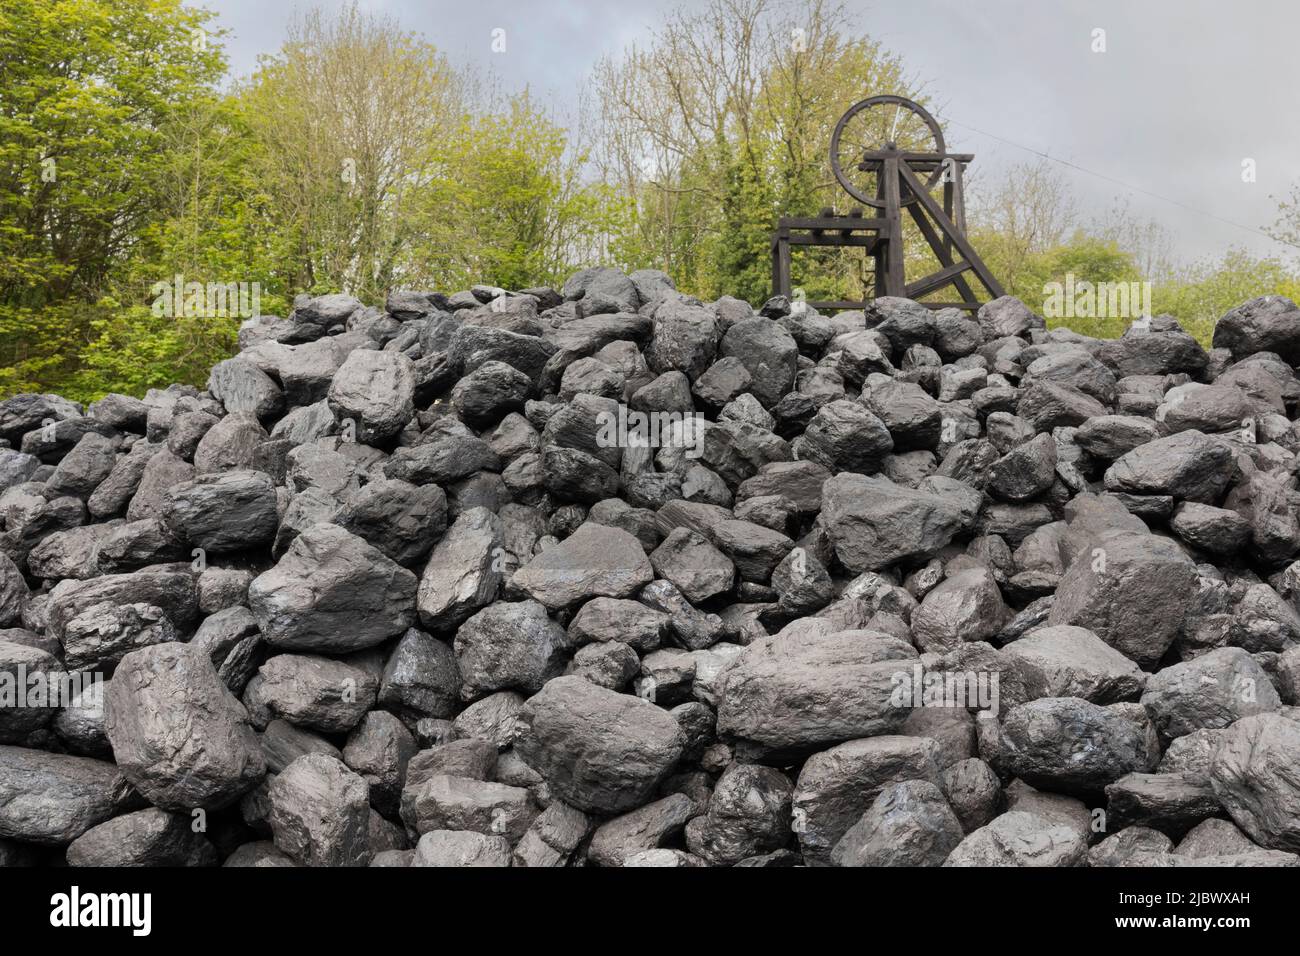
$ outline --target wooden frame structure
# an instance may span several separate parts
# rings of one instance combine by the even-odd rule
[[[926,302],[927,307],[975,310],[983,304],[977,297],[970,281],[975,279],[991,299],[1005,293],[965,235],[963,180],[966,166],[974,159],[972,154],[947,153],[939,126],[922,107],[900,97],[880,96],[859,102],[841,117],[832,139],[831,160],[836,177],[850,194],[880,213],[869,218],[858,209],[843,217],[828,210],[814,218],[782,217],[771,239],[771,254],[774,295],[792,295],[791,256],[793,246],[858,247],[875,261],[874,297],[893,296],[915,299],[950,286],[957,291],[961,301]],[[926,123],[935,144],[935,151],[902,150],[891,138],[880,147],[855,153],[856,162],[850,168],[874,178],[874,194],[866,194],[839,162],[840,135],[848,122],[862,110],[883,105],[909,111]],[[936,272],[908,281],[905,271],[903,235],[904,209],[926,241],[940,266]],[[807,302],[816,309],[862,309],[866,303],[850,301]],[[942,203],[930,191],[942,183]]]

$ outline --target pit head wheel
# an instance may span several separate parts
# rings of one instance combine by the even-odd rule
[[[880,173],[884,162],[867,156],[887,152],[934,154],[941,157],[945,152],[945,144],[939,124],[922,106],[904,97],[893,95],[879,95],[862,100],[849,108],[837,122],[831,138],[830,159],[833,173],[845,190],[855,199],[877,209],[885,208],[885,201],[879,193]],[[944,169],[942,163],[937,162],[925,185],[932,189],[943,177]],[[915,196],[908,196],[900,205],[908,205],[917,201]]]

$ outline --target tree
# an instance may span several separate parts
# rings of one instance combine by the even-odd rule
[[[579,175],[585,156],[574,148],[565,130],[546,116],[526,91],[506,99],[483,88],[469,72],[454,70],[434,47],[405,33],[391,19],[362,13],[353,4],[331,19],[316,11],[296,22],[281,52],[267,59],[238,93],[239,112],[259,145],[248,161],[273,198],[268,208],[288,264],[283,284],[286,289],[348,292],[374,302],[396,287],[448,287],[486,282],[517,288],[559,279],[572,266],[595,256],[604,222],[604,191],[584,184]]]
[[[1294,248],[1300,249],[1300,182],[1292,186],[1288,195],[1279,200],[1278,215],[1272,227],[1268,231],[1273,238]]]
[[[226,88],[225,60],[209,14],[174,0],[3,0],[0,19],[0,393],[51,389],[85,401],[111,390],[135,393],[176,380],[202,385],[212,364],[234,351],[241,314],[158,310],[155,286],[172,279],[258,288],[260,311],[283,314],[296,292],[348,291],[376,304],[393,288],[456,289],[481,281],[512,288],[557,284],[583,265],[666,268],[684,291],[710,298],[733,293],[758,305],[770,292],[768,242],[777,218],[851,206],[830,173],[827,150],[833,125],[847,107],[870,94],[895,93],[926,103],[924,91],[893,54],[855,30],[846,8],[831,0],[715,0],[668,15],[645,43],[599,63],[587,95],[595,130],[568,128],[526,91],[502,96],[388,18],[361,12],[355,2],[336,15],[310,13],[296,21],[285,44],[249,77]],[[971,182],[971,238],[1009,291],[1039,308],[1046,284],[1072,275],[1076,281],[1153,281],[1157,308],[1174,312],[1208,344],[1213,322],[1227,309],[1263,291],[1297,295],[1293,267],[1241,253],[1173,271],[1167,234],[1118,205],[1098,220],[1084,223],[1057,171],[1039,162],[1018,168],[989,188]],[[856,299],[870,293],[870,263],[855,249],[806,249],[794,261],[794,282],[812,299]],[[1299,186],[1280,206],[1275,233],[1283,243],[1300,240]],[[920,236],[905,218],[905,248],[913,275],[937,267]],[[1072,319],[1071,326],[1099,335],[1117,334],[1124,322]]]
[[[284,265],[292,256],[283,236],[272,227],[274,198],[255,177],[252,159],[260,148],[235,104],[227,98],[178,110],[167,127],[164,151],[169,158],[154,221],[139,233],[139,254],[116,271],[90,325],[92,336],[82,351],[83,366],[69,383],[69,393],[94,397],[108,386],[135,394],[179,380],[202,385],[211,366],[234,352],[240,315],[236,310],[187,312],[155,309],[155,285],[181,279],[225,286],[232,284],[254,291],[256,311],[281,315],[295,291]]]
[[[333,19],[316,10],[294,22],[281,52],[265,59],[238,95],[241,112],[261,147],[251,158],[256,176],[276,199],[271,209],[275,224],[291,250],[289,286],[298,290],[347,291],[369,300],[380,296],[402,276],[402,254],[423,226],[403,210],[410,196],[445,170],[439,150],[463,124],[463,84],[434,47],[402,31],[392,19],[360,12],[354,2]]]
[[[1115,243],[1129,252],[1138,271],[1147,282],[1160,283],[1173,279],[1175,270],[1172,238],[1167,229],[1154,219],[1142,219],[1133,214],[1129,201],[1117,199],[1110,209],[1094,223],[1093,229],[1099,237]]]
[[[614,202],[603,187],[582,182],[585,155],[573,147],[565,130],[545,115],[526,91],[462,118],[460,127],[442,145],[440,172],[413,195],[407,214],[427,224],[426,234],[412,254],[412,270],[418,262],[425,272],[421,279],[437,280],[441,287],[465,287],[480,282],[516,289],[548,283],[559,285],[576,266],[599,259],[600,238],[609,226]]]
[[[604,132],[594,161],[604,182],[632,201],[632,214],[611,241],[612,256],[624,267],[665,267],[683,288],[703,296],[740,295],[757,304],[770,294],[767,247],[777,217],[808,214],[843,199],[828,167],[827,148],[835,120],[851,104],[873,93],[895,93],[925,99],[898,59],[867,38],[851,36],[846,8],[824,0],[778,3],[773,0],[711,0],[702,10],[674,12],[644,45],[600,61],[593,76]],[[799,262],[799,281],[811,296],[842,298],[862,293],[864,276],[849,269],[844,254],[831,253]]]
[[[78,368],[80,351],[91,336],[98,300],[115,274],[141,252],[142,233],[156,221],[170,158],[166,150],[169,123],[177,110],[213,101],[225,64],[216,36],[206,28],[211,15],[172,0],[7,0],[0,15],[0,212],[0,390],[61,386]]]
[[[1214,325],[1226,312],[1254,297],[1270,294],[1281,294],[1300,302],[1300,280],[1286,263],[1276,258],[1258,258],[1239,248],[1231,248],[1219,259],[1204,259],[1184,267],[1169,281],[1153,290],[1154,312],[1173,314],[1207,349],[1211,342]]]
[[[1035,162],[1011,166],[996,182],[976,181],[968,196],[968,231],[976,248],[994,275],[1009,293],[1015,294],[1038,285],[1045,253],[1061,245],[1077,226],[1078,212],[1065,182],[1057,170],[1043,158]],[[1034,296],[1041,295],[1041,289],[1034,289]]]

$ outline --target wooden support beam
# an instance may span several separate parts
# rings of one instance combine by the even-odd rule
[[[861,154],[863,161],[858,168],[884,162],[890,159],[897,159],[907,163],[915,168],[931,171],[949,159],[961,164],[967,164],[973,161],[975,155],[966,153],[934,153],[904,152],[884,150],[880,151],[866,151]]]
[[[953,181],[944,179],[943,184],[943,210],[950,220],[953,219],[954,213],[953,206],[954,198]],[[945,236],[943,240],[943,245],[946,253],[951,257],[952,249],[950,238]],[[941,264],[944,264],[941,259]]]
[[[776,251],[776,263],[777,289],[781,290],[779,295],[790,295],[790,246],[790,242],[783,242]]]
[[[844,237],[836,235],[824,235],[791,235],[787,241],[792,245],[805,246],[839,246],[872,247],[882,240],[878,237],[869,235]]]
[[[947,266],[936,272],[915,281],[907,285],[905,291],[905,298],[916,299],[949,284],[962,273],[971,268],[971,263],[963,260]]]
[[[781,217],[778,222],[778,229],[795,230],[848,230],[854,232],[882,232],[888,228],[888,221],[882,218],[822,217]]]
[[[771,245],[770,253],[773,295],[788,295],[788,290],[784,290],[781,285],[780,257],[781,251],[787,240],[783,230],[778,230],[774,235]]]
[[[902,231],[900,173],[907,168],[898,158],[885,159],[883,173],[887,220],[889,230],[885,256],[886,294],[892,296],[903,296],[905,286],[905,254]]]
[[[833,215],[834,210],[827,206],[818,217],[781,217],[770,247],[774,293],[792,295],[792,246],[860,248],[874,260],[874,297],[901,296],[916,299],[952,285],[964,301],[956,303],[921,303],[932,309],[955,308],[973,311],[981,305],[964,274],[971,271],[994,299],[1005,293],[965,236],[963,171],[974,156],[956,153],[915,153],[887,150],[864,153],[859,168],[876,172],[876,198],[883,210],[871,218]],[[905,207],[940,264],[940,270],[907,283],[906,278],[902,211]],[[941,203],[928,191],[928,181],[944,163],[955,167],[956,174],[943,182]],[[864,303],[843,300],[808,303],[815,308],[861,308]]]
[[[953,245],[971,265],[971,269],[994,298],[999,298],[1005,294],[1000,285],[966,238],[947,217],[939,206],[907,165],[903,163],[898,165],[898,169],[904,183],[922,205],[930,216],[944,233],[951,237]]]
[[[861,301],[849,300],[836,300],[832,301],[808,301],[807,305],[812,308],[817,309],[861,309],[865,308],[866,303]]]
[[[916,203],[906,206],[910,214],[938,260],[941,266],[946,267],[953,265],[954,261],[945,242],[941,241],[933,226]],[[964,279],[957,275],[952,281],[965,302],[977,302],[976,297]]]
[[[810,301],[806,302],[810,308],[819,309],[862,309],[868,304],[865,302],[853,300]],[[951,302],[928,302],[919,304],[933,310],[952,308],[969,311],[973,311],[981,307],[981,303]]]
[[[955,215],[951,217],[954,224],[959,232],[965,236],[966,230],[966,221],[964,199],[964,167],[959,166],[953,185],[954,189]]]
[[[879,298],[885,295],[886,275],[886,258],[888,250],[887,235],[886,240],[878,244],[872,252],[873,270],[872,280],[874,297]],[[883,176],[877,175],[875,179],[875,199],[879,202],[883,202],[885,197],[884,182]]]

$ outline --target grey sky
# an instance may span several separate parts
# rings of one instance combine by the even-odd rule
[[[1084,216],[1099,215],[1121,198],[1135,216],[1155,219],[1169,231],[1180,258],[1216,257],[1232,245],[1260,254],[1295,256],[1298,251],[1211,217],[1216,216],[1259,229],[1273,223],[1278,198],[1300,179],[1300,83],[1296,78],[1295,36],[1300,35],[1300,2],[1281,0],[848,0],[862,30],[902,56],[908,68],[925,83],[949,129],[949,147],[974,152],[985,176],[1034,156],[974,131],[983,131],[1212,214],[1202,215],[1062,166]],[[643,38],[665,10],[694,0],[532,0],[362,0],[365,8],[389,13],[409,29],[422,34],[454,60],[493,72],[507,91],[526,85],[562,113],[571,109],[595,60]],[[340,6],[343,0],[205,0],[233,35],[228,41],[232,67],[238,74],[251,71],[259,54],[277,50],[295,8]],[[506,29],[507,52],[491,52],[492,30]],[[1093,28],[1106,29],[1106,53],[1091,51]],[[1255,159],[1257,182],[1242,182],[1244,158]]]

